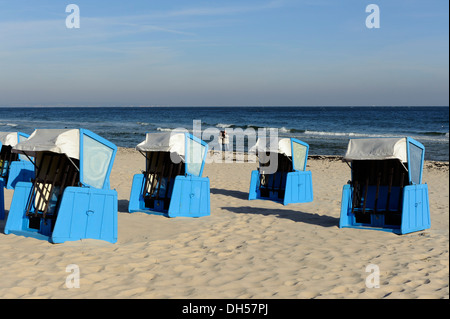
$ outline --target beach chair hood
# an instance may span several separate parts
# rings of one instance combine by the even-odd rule
[[[117,148],[114,144],[86,129],[36,129],[26,141],[21,142],[14,147],[12,151],[17,153],[35,157],[40,152],[51,152],[59,154],[65,154],[68,158],[79,160],[80,180],[82,184],[91,186],[97,188],[109,188],[109,177]]]
[[[18,137],[16,132],[0,132],[0,145],[2,145],[15,146],[18,142]]]
[[[408,162],[407,153],[407,138],[367,138],[365,139],[350,139],[346,153],[343,159],[345,161],[350,162],[354,160],[376,160],[397,159],[404,163]]]
[[[306,143],[295,138],[278,138],[275,142],[270,139],[258,139],[255,145],[250,148],[249,152],[255,152],[258,156],[261,162],[266,163],[270,160],[270,155],[267,155],[266,152],[282,154],[292,159],[293,166],[294,170],[300,170],[304,171],[306,168],[307,159],[309,150],[309,145]]]
[[[66,154],[69,158],[80,159],[80,134],[79,129],[36,129],[27,140],[18,144],[14,147],[13,152],[25,154],[31,156],[35,156],[36,152],[47,151],[62,154]]]
[[[292,156],[291,143],[291,139],[289,138],[278,138],[277,140],[277,144],[273,145],[273,140],[272,142],[270,138],[265,139],[261,139],[259,138],[254,146],[250,148],[249,152],[254,152],[258,154],[258,152],[275,152],[286,155],[286,156],[290,157]]]
[[[382,160],[397,159],[406,166],[404,166],[408,173],[408,178],[411,183],[420,184],[422,183],[422,172],[423,168],[425,147],[420,143],[410,137],[406,137],[402,138],[378,138],[356,139],[350,139],[347,151],[342,160],[348,162],[363,160]]]
[[[26,140],[28,137],[28,135],[24,133],[20,132],[0,132],[0,148],[2,145],[14,147],[16,145],[20,142]]]
[[[177,162],[181,160],[186,164],[186,174],[191,174],[197,176],[201,176],[205,162],[208,147],[207,143],[188,133],[147,133],[145,141],[137,145],[136,149],[142,152],[170,152],[172,160]],[[179,156],[172,157],[172,153]]]
[[[185,141],[186,135],[183,133],[147,133],[145,140],[136,146],[137,150],[145,152],[167,152],[176,153],[181,156],[185,156]]]

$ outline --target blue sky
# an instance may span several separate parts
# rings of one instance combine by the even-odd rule
[[[449,106],[449,2],[445,0],[341,0],[259,0],[222,1],[212,0],[120,1],[0,0],[0,106],[53,105],[113,106],[128,105],[163,105],[212,106],[266,105],[303,106],[440,105]],[[66,6],[72,2],[80,7],[80,29],[66,29]],[[380,7],[380,28],[366,28],[366,6],[373,3]]]

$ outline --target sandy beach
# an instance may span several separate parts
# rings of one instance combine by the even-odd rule
[[[209,298],[268,298],[272,299],[301,298],[374,298],[449,298],[449,162],[425,162],[423,181],[428,184],[431,215],[431,229],[404,235],[372,230],[338,229],[342,187],[350,178],[350,168],[337,157],[316,156],[309,159],[307,169],[313,173],[314,201],[310,203],[283,205],[269,201],[247,199],[251,172],[257,167],[257,163],[206,163],[203,176],[209,176],[211,191],[211,216],[199,218],[167,218],[163,216],[127,212],[132,176],[142,170],[144,165],[144,157],[133,149],[119,148],[111,176],[111,187],[118,191],[118,242],[114,244],[95,240],[85,240],[60,244],[3,233],[5,221],[0,221],[0,298],[177,298],[186,299]],[[371,273],[365,271],[368,265],[377,265],[380,272],[379,289],[366,286],[366,279]],[[68,265],[76,265],[80,272],[80,288],[67,288],[66,279],[71,274]],[[13,190],[5,190],[5,208],[8,213]]]

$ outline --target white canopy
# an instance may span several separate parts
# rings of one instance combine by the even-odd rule
[[[273,152],[274,151],[281,154],[284,154],[289,157],[293,156],[292,155],[291,144],[291,139],[289,138],[278,138],[278,145],[272,145],[270,144],[271,142],[270,138],[266,138],[265,141],[265,145],[263,145],[263,140],[265,139],[259,139],[259,137],[255,145],[251,147],[249,151],[252,152],[265,151],[269,151]]]
[[[398,159],[402,162],[407,162],[407,149],[406,138],[365,138],[363,139],[350,139],[346,153],[343,159],[345,161],[350,162],[354,160],[375,160]]]
[[[137,150],[145,152],[167,152],[176,153],[181,156],[185,156],[185,133],[147,133],[145,140],[136,146]]]
[[[22,142],[18,144],[13,148],[13,152],[18,153],[26,154],[34,157],[38,151],[48,151],[66,155],[71,158],[78,159],[80,158],[80,134],[79,129],[37,129],[29,136],[28,140]]]
[[[2,145],[6,145],[14,147],[18,142],[18,133],[16,132],[0,132],[0,142]]]

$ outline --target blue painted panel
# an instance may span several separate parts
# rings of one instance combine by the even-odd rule
[[[85,173],[85,165],[84,161],[89,159],[84,157],[90,154],[85,154],[86,150],[84,146],[84,137],[86,136],[90,138],[94,141],[107,148],[111,150],[111,154],[108,154],[108,156],[102,156],[102,158],[108,162],[102,164],[106,165],[103,179],[104,180],[103,185],[97,188],[110,189],[110,183],[109,179],[112,168],[117,150],[117,146],[111,142],[100,136],[94,133],[89,130],[80,128],[80,133],[80,182],[85,183],[93,177],[86,178]]]
[[[14,189],[15,185],[20,181],[28,182],[35,177],[35,168],[32,162],[26,161],[15,161],[11,163],[9,171],[8,179],[6,187],[8,189]]]
[[[28,228],[28,219],[25,214],[26,210],[26,204],[32,188],[32,182],[17,182],[11,203],[10,209],[4,231],[6,235],[14,231],[21,231]]]
[[[130,213],[137,212],[145,210],[145,208],[144,199],[142,195],[143,193],[144,175],[142,174],[135,174],[133,178],[131,190],[130,194],[128,210]]]
[[[173,191],[168,213],[168,217],[178,217],[182,216],[187,217],[201,217],[210,215],[210,183],[209,178],[205,177],[185,176],[177,176],[175,179]]]
[[[291,138],[291,145],[292,159],[293,169],[296,171],[305,171],[306,169],[308,155],[309,149],[309,144],[294,138]],[[301,158],[297,158],[296,154],[298,150],[302,154]],[[298,144],[299,145],[303,146],[304,150],[301,149],[303,148],[298,148]]]
[[[313,201],[313,196],[312,175],[310,171],[297,171],[293,172],[289,172],[287,175],[287,180],[285,190],[284,205],[292,203],[304,203]]]
[[[414,183],[415,184],[422,184],[422,177],[424,160],[425,148],[421,143],[415,140],[410,137],[407,137],[407,157],[408,161],[407,166],[408,164],[408,175],[410,184]]]
[[[422,184],[420,185],[412,185],[406,186],[404,190],[403,203],[402,219],[401,232],[403,234],[421,230],[427,229],[431,227],[429,206],[428,193],[428,188],[427,184]]]
[[[249,192],[249,198],[247,199],[251,200],[258,199],[260,195],[259,192],[259,182],[260,184],[259,178],[259,174],[258,170],[254,170],[251,174],[251,178]]]
[[[202,176],[204,165],[208,150],[208,144],[202,140],[196,137],[191,134],[185,133],[185,148],[186,152],[185,157],[185,161],[186,165],[185,166],[186,174],[195,176],[200,177]]]
[[[4,195],[4,179],[0,177],[0,220],[3,220],[5,217],[5,212]]]
[[[346,183],[343,187],[341,203],[341,209],[339,226],[340,228],[352,226],[352,215],[350,214],[351,210],[352,202],[352,189],[351,185],[347,184]]]
[[[117,242],[117,192],[114,190],[103,190],[91,188],[67,187],[64,192],[53,232],[50,239],[54,243],[60,243],[66,241],[73,241],[83,239],[93,239],[104,240],[113,243]]]

